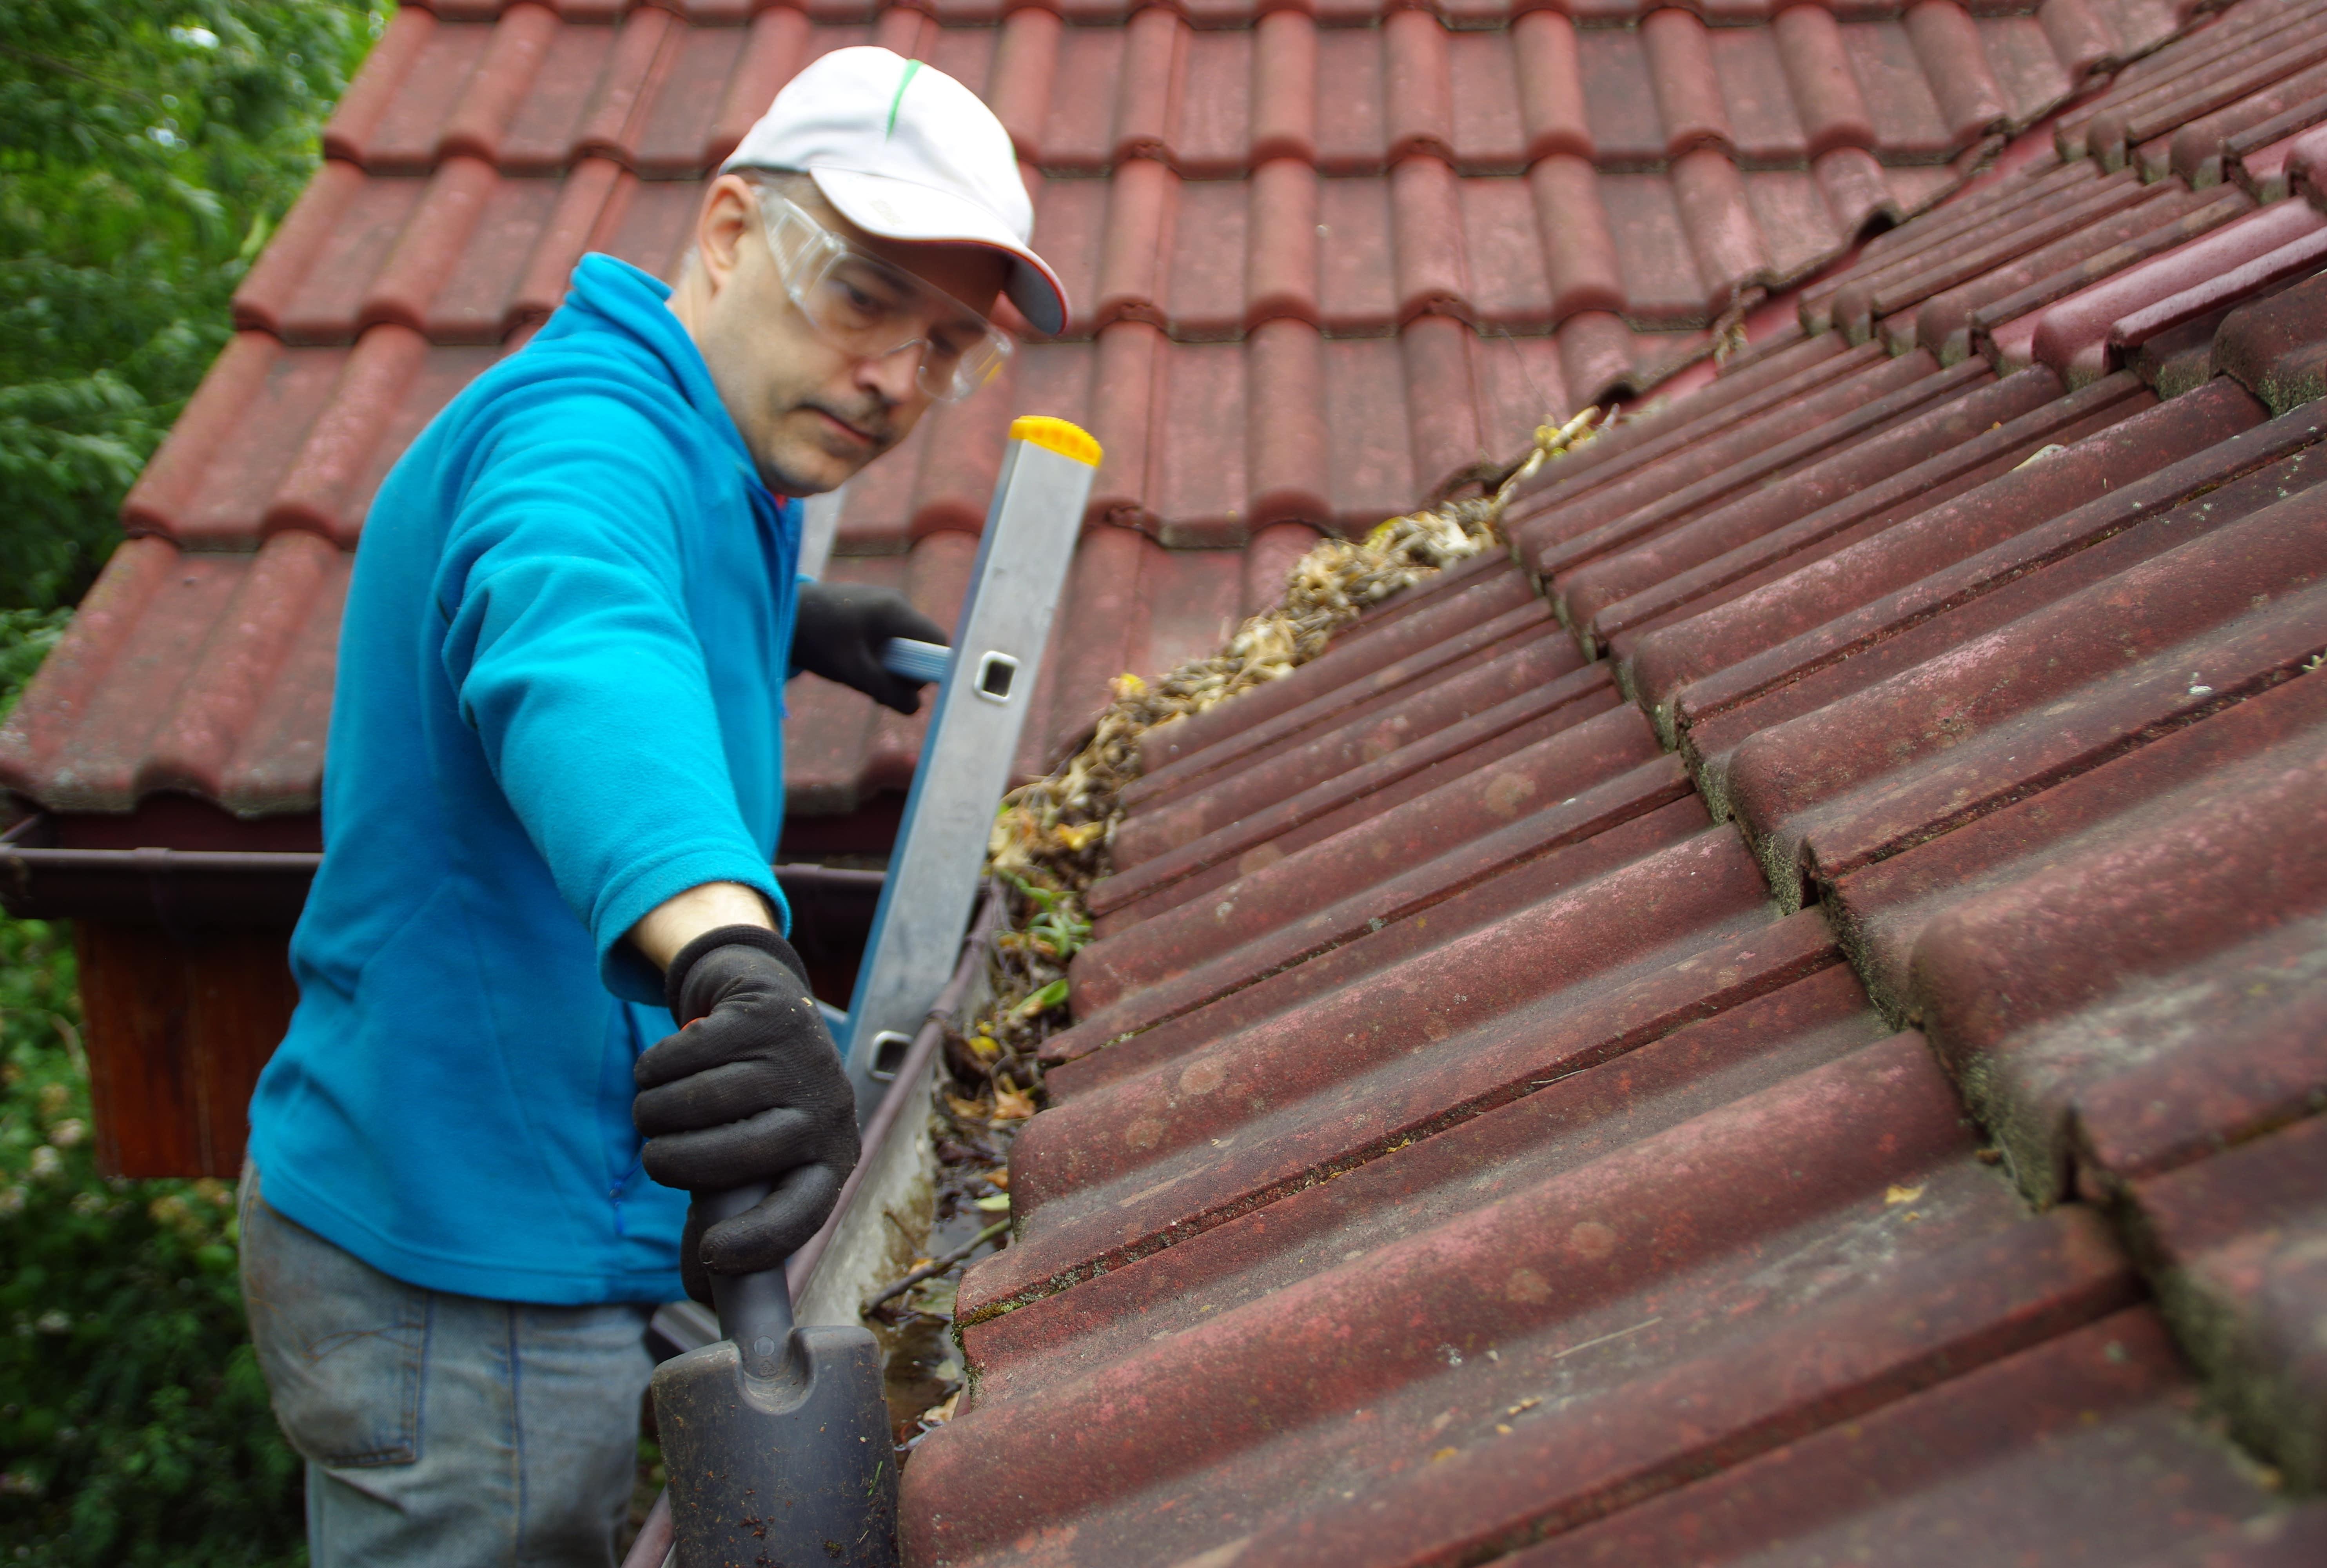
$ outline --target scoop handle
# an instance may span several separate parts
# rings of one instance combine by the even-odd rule
[[[723,1337],[735,1343],[747,1372],[762,1378],[777,1377],[783,1364],[783,1349],[795,1321],[784,1265],[780,1264],[771,1269],[748,1275],[711,1274],[714,1304]],[[745,1212],[767,1197],[771,1189],[766,1182],[704,1196],[706,1222],[713,1225]]]

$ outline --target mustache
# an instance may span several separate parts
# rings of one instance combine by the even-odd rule
[[[809,400],[808,405],[883,442],[892,439],[894,433],[893,415],[897,405],[874,394],[860,406],[838,405],[827,400]]]

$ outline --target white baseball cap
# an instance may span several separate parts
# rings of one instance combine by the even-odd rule
[[[1005,251],[1014,259],[1005,294],[1037,331],[1061,332],[1070,313],[1066,293],[1055,272],[1029,247],[1033,214],[1007,133],[990,109],[958,80],[933,68],[874,45],[836,50],[810,64],[782,89],[721,169],[764,168],[807,172],[834,209],[867,233],[898,241],[974,244]]]

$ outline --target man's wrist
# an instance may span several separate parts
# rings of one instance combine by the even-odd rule
[[[678,952],[665,973],[666,1001],[675,1022],[682,1028],[710,1009],[710,1001],[689,999],[696,967],[713,954],[731,948],[751,949],[776,959],[798,984],[801,1000],[811,998],[810,985],[805,965],[784,938],[771,929],[755,925],[738,924],[716,928],[696,936]],[[725,965],[718,972],[731,981],[736,973],[733,965]],[[715,976],[715,991],[721,982]]]
[[[777,924],[766,898],[757,890],[742,883],[723,882],[703,884],[673,896],[641,918],[628,934],[628,940],[659,970],[667,970],[680,951],[702,934],[726,927],[751,926],[775,931]]]

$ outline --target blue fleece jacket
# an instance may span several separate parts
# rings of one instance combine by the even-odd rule
[[[369,513],[347,598],[325,764],[322,863],[291,946],[300,1003],[252,1103],[252,1149],[271,1206],[394,1277],[432,1289],[543,1304],[675,1299],[685,1196],[645,1177],[631,1118],[633,1059],[670,1028],[655,972],[621,938],[642,915],[674,894],[712,880],[746,882],[782,903],[769,871],[782,816],[780,722],[797,593],[799,510],[765,490],[663,285],[617,260],[593,254],[575,270],[571,297],[524,349],[476,379],[429,425],[386,481]]]

